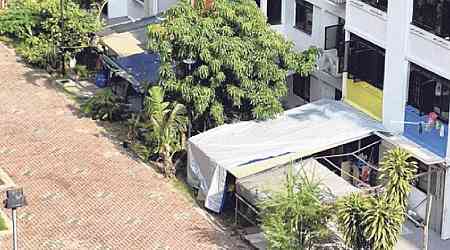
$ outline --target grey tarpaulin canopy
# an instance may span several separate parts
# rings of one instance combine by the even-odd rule
[[[188,142],[188,183],[192,186],[199,188],[199,194],[205,196],[205,207],[216,212],[221,212],[226,177],[229,172],[238,179],[287,163],[292,160],[307,157],[319,152],[357,140],[367,137],[376,131],[382,131],[383,127],[380,123],[342,102],[330,100],[320,100],[287,111],[275,119],[261,122],[255,121],[240,122],[233,124],[227,124],[210,130],[190,138]]]
[[[307,160],[284,166],[272,169],[244,178],[239,179],[236,183],[236,192],[253,206],[256,206],[258,202],[270,196],[270,193],[280,191],[285,185],[288,172],[291,167],[293,176],[304,176],[319,182],[319,185],[326,199],[331,201],[337,198],[342,197],[354,192],[359,192],[359,189],[346,181],[313,158],[306,159]]]

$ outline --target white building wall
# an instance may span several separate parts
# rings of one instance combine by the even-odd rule
[[[347,4],[346,19],[346,25],[345,29],[381,47],[386,47],[387,25],[387,14],[384,12],[368,5],[357,0],[348,0]]]
[[[427,32],[413,25],[408,25],[408,42],[407,57],[409,61],[413,62],[418,65],[438,74],[445,78],[450,79],[450,41],[444,39]]]
[[[178,2],[178,0],[157,0],[158,4],[158,13],[166,10]]]
[[[108,18],[112,18],[124,16],[128,16],[134,19],[138,19],[142,18],[146,16],[151,16],[156,15],[161,12],[166,10],[170,7],[178,2],[178,0],[109,0],[108,7]]]
[[[313,12],[313,18],[312,33],[308,34],[295,28],[296,4],[296,0],[282,0],[282,24],[278,25],[273,25],[272,28],[284,36],[288,40],[292,41],[296,50],[303,51],[313,46],[323,49],[325,44],[325,27],[338,24],[340,18],[338,17],[345,18],[345,5],[338,5],[332,4],[328,1],[324,0],[313,0],[307,1],[314,5]],[[310,99],[313,101],[323,98],[329,98],[334,99],[335,92],[335,88],[340,89],[342,88],[342,78],[331,75],[321,71],[317,71],[312,74],[311,79]],[[290,106],[295,106],[303,102],[296,101],[295,95],[288,98]],[[267,0],[261,0],[261,10],[266,16],[267,10]],[[292,88],[292,84],[290,82],[287,87]]]
[[[128,16],[128,0],[109,0],[108,5],[108,18],[113,18],[125,16]]]

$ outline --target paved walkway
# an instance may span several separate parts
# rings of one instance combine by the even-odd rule
[[[153,170],[131,157],[108,138],[108,134],[92,120],[77,117],[75,108],[69,98],[53,87],[46,74],[28,68],[17,62],[13,51],[0,44],[0,167],[6,171],[18,185],[24,187],[29,205],[19,211],[19,249],[26,249],[239,249],[241,244],[208,218],[202,210],[196,207]],[[1,248],[10,249],[10,238],[6,238]]]

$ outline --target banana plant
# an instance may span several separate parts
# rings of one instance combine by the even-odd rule
[[[184,136],[186,131],[187,119],[185,106],[176,102],[164,102],[164,91],[160,86],[156,86],[149,89],[149,94],[145,101],[146,125],[148,131],[145,136],[148,143],[152,149],[154,154],[158,155],[159,166],[167,178],[171,178],[175,176],[176,169],[173,163],[173,155],[183,149],[184,149]]]

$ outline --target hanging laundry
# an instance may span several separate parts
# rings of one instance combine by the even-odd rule
[[[370,174],[371,170],[369,166],[366,165],[362,167],[361,176],[361,181],[363,181],[365,183],[369,183]]]
[[[433,128],[434,127],[436,122],[438,118],[438,115],[434,112],[430,112],[428,115],[427,119],[426,130],[426,131],[430,131],[432,127]]]

